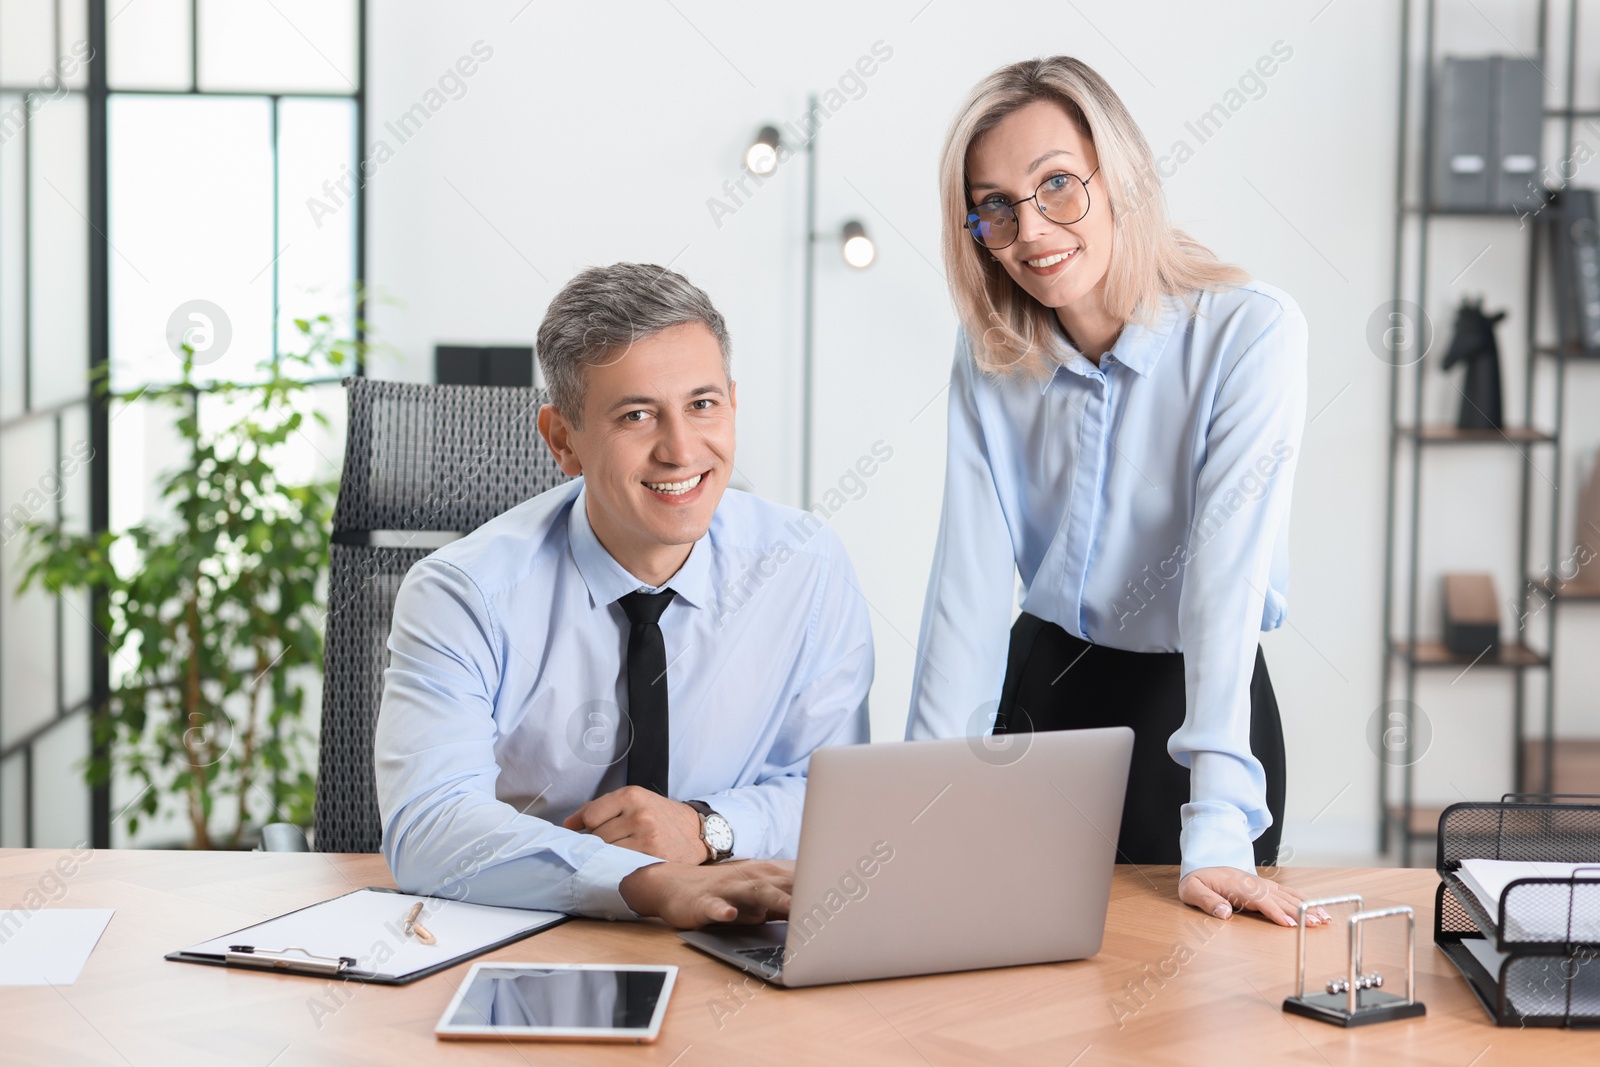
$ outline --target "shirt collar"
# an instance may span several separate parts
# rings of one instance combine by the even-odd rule
[[[600,606],[608,606],[626,594],[641,590],[652,592],[669,588],[693,607],[703,607],[709,599],[711,546],[709,530],[695,543],[683,565],[664,585],[652,588],[625,569],[604,547],[593,530],[587,515],[587,491],[584,485],[573,502],[568,519],[568,537],[574,561],[595,603]]]
[[[1164,353],[1168,339],[1176,327],[1182,307],[1178,299],[1172,296],[1163,296],[1161,306],[1151,323],[1130,322],[1125,326],[1114,345],[1101,359],[1102,367],[1110,356],[1144,378],[1148,375]],[[1091,373],[1096,366],[1067,340],[1064,330],[1057,329],[1058,351],[1051,374],[1042,384],[1041,392],[1047,391],[1055,376],[1063,366],[1085,373]]]

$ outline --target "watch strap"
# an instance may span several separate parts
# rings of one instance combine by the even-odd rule
[[[732,857],[732,850],[719,850],[715,848],[706,840],[705,827],[706,819],[710,816],[716,816],[726,821],[726,819],[704,802],[699,800],[688,800],[684,802],[699,814],[701,819],[701,840],[707,847],[710,857],[706,862],[719,862]]]

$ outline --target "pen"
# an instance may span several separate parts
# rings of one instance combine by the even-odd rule
[[[416,936],[422,943],[431,945],[436,943],[436,938],[418,920],[423,908],[423,902],[418,901],[413,906],[404,923],[404,930],[407,935]]]

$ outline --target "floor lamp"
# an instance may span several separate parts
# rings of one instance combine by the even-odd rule
[[[855,269],[865,269],[874,261],[876,252],[874,244],[860,220],[848,220],[832,233],[819,232],[816,225],[817,161],[817,143],[822,117],[816,95],[810,95],[800,142],[806,158],[805,219],[805,262],[803,296],[801,500],[802,509],[810,510],[812,489],[816,249],[819,242],[838,240],[844,262]],[[793,154],[777,127],[768,125],[761,128],[745,153],[745,166],[758,181],[763,181]]]

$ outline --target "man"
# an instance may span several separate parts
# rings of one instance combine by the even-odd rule
[[[867,741],[867,697],[873,666],[869,619],[841,542],[813,516],[726,488],[734,460],[736,401],[725,322],[702,291],[664,267],[622,263],[581,272],[555,297],[537,334],[537,349],[551,401],[538,412],[539,431],[572,481],[527,501],[414,565],[398,592],[374,751],[384,853],[402,890],[615,919],[657,915],[676,926],[781,918],[787,913],[792,867],[764,861],[796,853],[809,756],[819,746]]]

